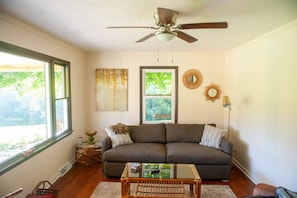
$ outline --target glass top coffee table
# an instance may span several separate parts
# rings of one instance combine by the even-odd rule
[[[184,185],[189,185],[190,189],[190,196],[200,198],[201,184],[201,179],[198,173],[194,164],[178,164],[156,163],[134,163],[130,162],[126,164],[121,177],[121,189],[122,197],[135,197],[135,193],[139,197],[143,196],[146,197],[165,197],[169,194],[173,193],[171,197],[183,197],[186,195],[184,191]],[[136,186],[134,192],[132,192],[130,184],[132,183],[136,183]]]

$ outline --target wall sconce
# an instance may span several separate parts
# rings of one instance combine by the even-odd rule
[[[223,106],[224,108],[228,108],[228,128],[227,135],[227,139],[229,139],[230,122],[230,116],[231,106],[231,102],[229,96],[224,96],[223,99]]]

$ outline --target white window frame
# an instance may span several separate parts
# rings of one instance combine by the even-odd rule
[[[143,124],[166,123],[177,123],[178,113],[177,114],[178,106],[178,67],[176,66],[140,66],[140,83],[141,81],[140,90],[140,123]],[[171,84],[172,94],[170,95],[159,95],[153,96],[155,95],[146,96],[145,83],[145,76],[146,72],[168,72],[172,73],[172,86]],[[157,114],[160,116],[159,119],[155,120],[148,120],[146,116],[146,102],[145,102],[147,98],[166,98],[171,99],[172,104],[171,105],[171,113],[170,117],[167,117],[168,114]]]

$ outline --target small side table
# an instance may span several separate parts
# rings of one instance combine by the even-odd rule
[[[101,142],[97,142],[93,145],[90,145],[86,142],[81,143],[83,144],[78,144],[76,145],[75,154],[75,159],[77,163],[88,166],[93,164],[97,162],[101,162],[102,161],[102,157]]]

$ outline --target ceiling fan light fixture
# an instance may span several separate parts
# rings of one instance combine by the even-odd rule
[[[178,12],[175,11],[170,9],[157,7],[157,13],[153,15],[155,22],[158,27],[146,26],[119,26],[107,27],[110,28],[145,28],[157,30],[158,31],[153,32],[142,38],[136,41],[136,43],[144,42],[145,41],[150,38],[154,36],[156,36],[158,40],[163,41],[169,41],[176,37],[190,43],[197,41],[198,40],[194,37],[180,30],[193,29],[197,29],[220,28],[227,28],[229,23],[225,22],[215,22],[197,23],[179,24],[175,26],[178,15]]]
[[[176,38],[176,34],[172,32],[161,32],[157,34],[156,35],[157,39],[161,41],[168,41],[172,40],[175,36]]]

